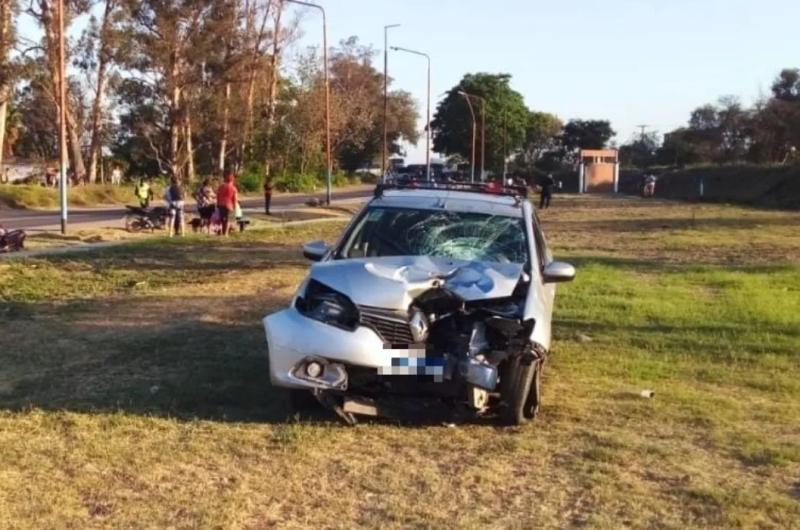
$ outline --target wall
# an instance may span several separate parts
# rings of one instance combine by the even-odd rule
[[[689,168],[682,170],[655,171],[659,178],[656,188],[656,197],[684,200],[699,200],[698,182],[701,176],[704,181],[704,195],[703,200],[711,202],[729,202],[779,208],[800,209],[800,166],[776,166],[772,167],[754,166],[709,166]],[[620,177],[620,193],[637,194],[642,171],[622,170]]]

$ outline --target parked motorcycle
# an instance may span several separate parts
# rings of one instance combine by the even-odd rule
[[[0,253],[3,253],[19,251],[24,249],[24,242],[27,235],[24,230],[7,230],[0,224]]]
[[[163,207],[144,208],[137,206],[125,205],[128,211],[125,217],[125,227],[128,232],[137,232],[147,230],[153,231],[165,228],[168,218],[168,213],[167,208]]]
[[[641,193],[642,197],[647,198],[654,197],[657,178],[653,175],[647,175],[643,181],[642,186]]]

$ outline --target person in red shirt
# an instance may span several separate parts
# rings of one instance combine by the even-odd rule
[[[221,235],[228,235],[230,231],[230,225],[229,220],[235,209],[238,199],[238,191],[234,183],[234,173],[231,171],[227,171],[224,176],[224,181],[219,187],[217,191],[217,207],[222,227]]]

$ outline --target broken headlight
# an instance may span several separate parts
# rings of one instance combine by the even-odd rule
[[[313,279],[308,282],[305,293],[297,299],[295,306],[298,311],[305,316],[334,326],[352,330],[356,328],[359,318],[357,309],[353,302],[345,295]]]

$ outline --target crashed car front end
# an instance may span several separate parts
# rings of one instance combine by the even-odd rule
[[[358,414],[392,416],[405,409],[419,410],[421,403],[438,403],[447,409],[486,414],[503,405],[506,384],[518,367],[543,364],[550,338],[550,314],[546,293],[531,263],[530,217],[521,209],[517,217],[487,218],[466,215],[449,219],[425,218],[425,233],[415,237],[416,224],[403,228],[404,245],[412,244],[413,255],[390,255],[407,247],[378,251],[374,247],[388,244],[372,235],[372,248],[361,247],[356,236],[345,238],[341,259],[326,259],[314,265],[287,309],[264,318],[270,361],[270,374],[273,385],[313,391],[317,398],[351,423]],[[473,259],[466,246],[492,246]],[[375,224],[373,231],[387,232],[387,225]],[[437,226],[447,227],[448,233],[435,234]],[[356,234],[371,229],[355,227]],[[353,257],[356,252],[369,255]]]

